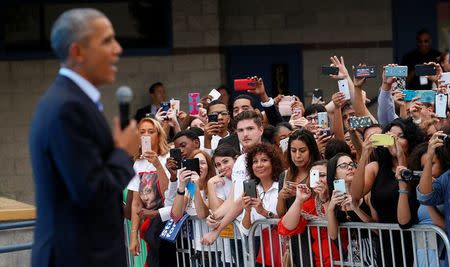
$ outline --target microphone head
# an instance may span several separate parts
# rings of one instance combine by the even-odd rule
[[[116,92],[116,97],[119,103],[130,103],[133,97],[133,93],[129,86],[120,86]]]

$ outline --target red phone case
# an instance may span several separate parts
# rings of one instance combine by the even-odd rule
[[[253,79],[235,79],[234,81],[234,85],[235,91],[241,91],[252,90],[256,88],[256,81]]]

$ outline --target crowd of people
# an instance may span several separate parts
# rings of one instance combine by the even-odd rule
[[[175,255],[175,245],[159,238],[165,222],[170,219],[176,222],[186,213],[199,219],[194,229],[193,248],[199,253],[206,250],[219,238],[219,233],[236,220],[242,233],[247,236],[254,222],[259,219],[278,218],[277,233],[287,237],[303,233],[309,221],[317,219],[326,220],[328,226],[311,231],[312,240],[311,247],[301,246],[301,254],[312,252],[315,266],[329,266],[333,260],[348,259],[351,252],[353,260],[367,266],[382,266],[380,244],[385,251],[395,251],[401,255],[402,243],[407,253],[413,250],[411,236],[383,231],[377,234],[362,231],[358,237],[344,233],[338,227],[341,222],[373,222],[397,224],[402,228],[408,228],[415,224],[433,224],[450,232],[447,200],[450,195],[447,170],[450,166],[450,139],[446,138],[450,131],[448,118],[436,118],[433,103],[422,103],[418,97],[406,102],[404,92],[398,89],[397,77],[388,77],[383,70],[395,64],[386,65],[381,71],[377,114],[371,114],[366,105],[365,78],[353,78],[342,58],[330,57],[331,65],[338,68],[338,73],[329,78],[348,81],[351,98],[347,99],[337,88],[330,101],[320,98],[307,105],[295,96],[290,104],[292,116],[281,116],[277,107],[283,96],[268,97],[262,78],[252,77],[255,88],[233,98],[225,85],[219,88],[220,98],[212,101],[210,96],[203,97],[199,114],[193,116],[172,107],[167,111],[153,105],[140,109],[136,115],[140,135],[151,135],[151,151],[139,152],[135,159],[136,176],[129,185],[125,209],[132,222],[130,248],[133,255],[139,255],[143,248],[139,242],[138,233],[146,242],[148,266],[175,266],[175,257],[161,257],[162,253]],[[442,73],[450,71],[447,52],[441,55],[442,60],[426,63],[436,68],[436,75],[426,76],[435,92],[448,94],[448,86],[441,81]],[[441,248],[416,250],[418,266],[446,266],[448,259]],[[181,166],[169,152],[170,148],[179,148],[182,160],[197,158],[199,162],[199,173]],[[165,89],[163,83],[156,83],[150,87],[150,93],[158,102],[165,99]],[[388,265],[404,266],[403,258],[386,253],[383,261]],[[383,134],[394,140],[391,144],[378,145],[371,136]],[[351,119],[368,116],[370,123],[361,127],[352,127]],[[243,259],[233,254],[219,257],[223,264],[230,264]],[[299,251],[293,248],[294,265],[300,266]],[[307,238],[303,237],[291,243],[295,247],[301,243],[308,244]],[[251,180],[255,186],[255,195],[250,194],[248,184]],[[318,117],[324,113],[329,123],[319,122]],[[409,171],[418,174],[415,179],[405,175]],[[413,257],[406,257],[407,267],[413,263]],[[340,255],[336,240],[345,251]],[[212,114],[217,116],[217,121],[208,121]],[[255,232],[256,236],[264,235],[264,230]],[[242,244],[240,239],[236,243],[240,248]],[[149,112],[141,115],[146,108]]]
[[[360,229],[356,234],[338,226],[346,222],[377,222],[408,228],[415,224],[435,225],[450,234],[450,137],[448,89],[450,67],[448,52],[434,59],[435,51],[430,50],[431,36],[425,32],[418,33],[418,49],[406,57],[407,72],[393,64],[385,65],[378,75],[380,82],[377,114],[371,114],[366,105],[365,77],[353,77],[341,57],[330,57],[333,73],[328,76],[339,84],[329,102],[319,95],[310,103],[303,102],[296,96],[288,97],[288,107],[283,96],[269,97],[261,78],[251,76],[248,91],[235,96],[224,86],[216,88],[221,97],[206,96],[202,98],[197,113],[190,115],[173,105],[157,105],[166,98],[164,84],[155,82],[149,89],[153,103],[138,110],[134,121],[115,119],[112,131],[108,126],[97,87],[114,82],[122,48],[115,38],[114,28],[108,18],[98,10],[84,8],[67,10],[57,18],[51,30],[51,45],[61,64],[57,77],[38,103],[30,128],[30,151],[36,190],[37,217],[33,245],[32,266],[126,266],[122,215],[129,219],[129,250],[133,256],[139,256],[146,267],[178,266],[175,244],[163,233],[167,226],[180,224],[189,216],[197,217],[187,239],[182,240],[190,248],[188,261],[196,266],[234,265],[245,266],[243,254],[246,235],[251,237],[258,220],[277,221],[276,227],[256,227],[254,243],[258,264],[280,266],[279,259],[265,260],[279,248],[279,235],[291,240],[292,266],[329,266],[348,259],[363,266],[448,266],[448,259],[439,238],[423,234],[424,239],[438,239],[435,246],[418,245],[410,232]],[[417,97],[408,98],[404,86],[414,89],[417,74],[410,65],[424,64],[435,71],[419,78],[419,84],[438,94],[435,102]],[[222,231],[230,228],[234,224],[241,235],[234,233],[211,253],[204,254],[216,241]],[[327,227],[308,227],[312,220],[325,220]],[[120,196],[125,187],[124,204],[121,208]],[[266,237],[275,241],[271,247]]]

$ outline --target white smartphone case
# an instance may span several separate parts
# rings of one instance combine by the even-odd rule
[[[349,85],[347,79],[342,79],[344,80],[338,80],[338,85],[340,93],[341,92],[345,95],[345,99],[348,100],[352,99],[351,98],[349,87]]]
[[[219,99],[221,95],[220,92],[219,93],[216,89],[212,89],[209,94],[212,98],[212,101]]]
[[[442,118],[446,118],[447,116],[446,112],[447,110],[447,101],[448,95],[444,94],[437,94],[435,100],[435,111],[436,117]]]
[[[319,181],[320,176],[319,174],[319,170],[310,170],[310,186],[311,188],[315,188],[317,185]]]
[[[151,151],[151,138],[152,137],[143,135],[142,137],[141,135],[141,145],[142,153],[148,152]]]

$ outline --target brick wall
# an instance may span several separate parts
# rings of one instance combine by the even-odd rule
[[[304,75],[304,87],[307,92],[316,87],[323,88],[327,97],[335,88],[335,83],[317,74],[317,67],[328,62],[328,57],[333,54],[344,55],[349,63],[356,64],[362,59],[371,64],[381,64],[389,62],[392,57],[392,49],[388,47],[377,48],[373,43],[391,40],[390,1],[333,1],[259,0],[229,0],[225,1],[211,0],[172,0],[172,6],[174,54],[170,56],[140,57],[122,58],[119,64],[119,73],[115,85],[101,88],[102,98],[105,105],[105,114],[110,121],[117,112],[117,107],[114,95],[116,88],[121,85],[128,85],[133,89],[136,96],[132,107],[133,111],[148,102],[147,87],[155,81],[162,81],[168,87],[168,97],[175,97],[182,100],[182,108],[186,109],[186,97],[188,92],[196,90],[205,93],[225,81],[225,65],[219,47],[231,45],[281,44],[306,43],[303,57]],[[53,80],[59,64],[54,60],[28,61],[0,61],[0,132],[0,194],[30,203],[34,202],[33,183],[31,172],[27,142],[30,119],[38,98]],[[342,48],[359,42],[371,42],[371,48]],[[377,85],[373,80],[368,83],[370,89],[369,95],[374,95]],[[319,48],[327,43],[337,43],[339,49]]]

